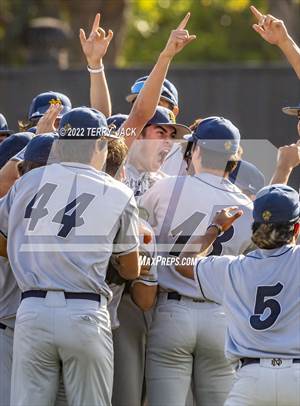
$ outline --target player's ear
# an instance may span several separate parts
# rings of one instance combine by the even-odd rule
[[[298,221],[296,224],[295,222],[294,229],[294,237],[297,239],[299,235],[300,229],[300,224]]]
[[[175,117],[179,114],[179,110],[180,111],[178,106],[174,106],[172,110],[175,116]]]

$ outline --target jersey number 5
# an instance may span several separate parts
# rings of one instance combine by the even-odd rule
[[[278,295],[283,289],[283,285],[279,282],[274,286],[260,286],[257,288],[256,301],[254,310],[254,314],[250,318],[250,324],[254,330],[265,330],[271,327],[276,321],[281,311],[281,307],[278,301],[274,299],[269,299],[265,300],[266,297],[273,297]],[[261,318],[267,308],[269,311],[269,316],[263,319]]]
[[[84,220],[81,216],[95,197],[94,195],[87,193],[82,193],[77,197],[56,213],[56,214],[51,221],[62,225],[57,235],[60,237],[66,238],[73,228],[81,226],[84,224]],[[29,226],[29,230],[33,231],[39,220],[48,215],[48,210],[46,206],[52,195],[57,187],[55,184],[46,183],[36,194],[29,203],[26,208],[24,217],[30,219]]]

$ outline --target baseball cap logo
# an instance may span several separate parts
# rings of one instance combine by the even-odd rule
[[[266,210],[262,213],[262,217],[264,221],[268,222],[270,219],[272,215],[272,213],[270,211]]]
[[[170,121],[175,124],[176,122],[175,116],[173,112],[171,111],[168,112],[168,113]]]
[[[114,121],[107,127],[112,131],[113,131],[117,129],[117,127],[115,123],[115,121]]]
[[[59,104],[62,105],[62,101],[59,99],[54,99],[54,98],[50,100],[49,103],[51,105],[55,104]]]

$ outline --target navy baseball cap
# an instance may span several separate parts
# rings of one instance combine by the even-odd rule
[[[161,97],[169,102],[174,106],[178,106],[178,92],[175,86],[167,79],[165,79],[163,83],[163,85],[161,93]],[[131,94],[127,95],[126,100],[129,102],[133,102],[143,87],[145,83],[145,82],[148,78],[148,76],[144,76],[136,80],[134,84],[132,85],[131,90]]]
[[[53,133],[47,133],[33,138],[28,144],[25,150],[24,155],[24,160],[34,162],[40,164],[44,166],[50,163],[57,162],[57,159],[55,159],[53,153],[51,154],[52,147],[54,142],[58,137]]]
[[[231,172],[229,176],[229,180],[242,190],[247,191],[251,194],[256,194],[260,189],[264,187],[265,183],[265,178],[262,172],[255,166],[251,163],[243,160],[240,160],[237,165],[233,172]]]
[[[174,113],[170,110],[164,107],[160,106],[159,105],[156,109],[154,116],[150,119],[146,125],[147,126],[151,125],[162,126],[169,126],[175,128],[176,132],[175,137],[177,139],[181,139],[184,135],[189,134],[191,132],[190,128],[186,126],[181,124],[177,124],[176,121]]]
[[[286,185],[278,184],[274,184],[263,188],[258,192],[254,204],[253,216],[256,223],[279,223],[283,224],[296,222],[299,218],[300,213],[299,194],[292,188]]]
[[[0,113],[0,135],[9,135],[13,133],[15,131],[9,130],[6,119],[5,119],[4,115]]]
[[[300,102],[299,104],[293,107],[283,107],[282,109],[283,113],[290,115],[297,116],[300,118]]]
[[[33,133],[34,134],[36,134],[36,126],[30,128],[26,131]]]
[[[235,154],[238,150],[240,142],[240,133],[237,127],[233,125],[231,121],[222,117],[213,116],[202,120],[196,128],[193,133],[184,137],[185,140],[192,142],[197,142],[201,146],[206,149],[221,153],[228,154]]]
[[[97,139],[102,137],[115,139],[118,138],[116,135],[110,134],[106,118],[104,114],[95,109],[83,106],[72,109],[61,118],[58,131],[60,139]]]
[[[13,157],[19,152],[29,143],[33,136],[33,134],[29,132],[21,132],[12,135],[3,141],[0,145],[0,168],[1,168]]]
[[[128,118],[129,116],[125,114],[116,114],[114,115],[113,115],[108,118],[107,119],[107,124],[109,129],[112,134],[117,134],[118,131],[123,124]]]
[[[35,118],[39,118],[43,116],[46,111],[47,111],[51,104],[62,104],[63,108],[58,117],[59,119],[64,114],[71,110],[72,107],[70,99],[65,95],[59,92],[47,91],[36,96],[32,101],[30,107],[28,116],[29,120]]]

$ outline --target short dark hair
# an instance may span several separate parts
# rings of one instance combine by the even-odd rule
[[[279,224],[269,223],[262,223],[254,222],[252,225],[252,240],[254,244],[258,247],[262,249],[275,249],[292,242],[294,237],[294,227],[296,223],[283,223]]]
[[[127,155],[128,149],[125,143],[123,138],[119,138],[119,139],[112,140],[108,142],[108,152],[105,169],[105,172],[109,174],[110,176],[115,177],[122,166],[124,162]]]
[[[236,168],[238,161],[236,155],[222,153],[206,149],[200,146],[201,154],[201,163],[202,167],[211,169],[224,170],[224,174],[229,174]],[[197,145],[195,142],[195,146]]]
[[[82,163],[86,164],[90,162],[94,151],[96,147],[96,143],[99,139],[89,140],[85,139],[85,140],[63,140],[58,139],[55,143],[56,147],[56,151],[60,161],[67,162],[75,162]],[[104,148],[107,142],[106,140],[101,140],[99,146],[100,149]]]

